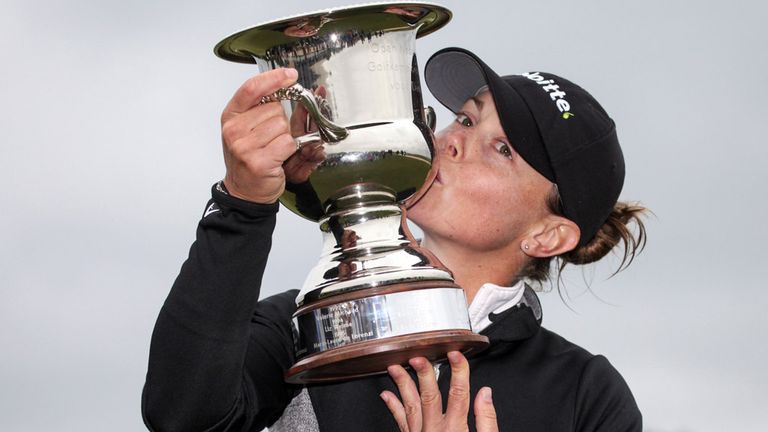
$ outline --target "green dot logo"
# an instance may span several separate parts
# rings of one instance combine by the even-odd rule
[[[565,112],[562,114],[562,118],[565,119],[570,119],[568,118],[572,117],[576,115],[569,112]]]

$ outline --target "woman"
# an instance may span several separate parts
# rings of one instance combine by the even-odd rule
[[[424,244],[450,269],[467,294],[473,328],[490,337],[491,347],[469,361],[454,351],[446,364],[433,366],[423,357],[410,360],[414,376],[398,365],[389,368],[389,375],[301,388],[284,384],[281,376],[294,361],[289,320],[295,308],[293,290],[258,302],[258,289],[269,249],[278,199],[285,187],[285,167],[312,166],[321,155],[308,148],[296,153],[288,121],[278,104],[258,105],[260,98],[295,82],[296,71],[280,69],[250,79],[237,91],[221,118],[227,176],[216,186],[198,230],[197,239],[160,314],[153,337],[143,401],[144,422],[153,430],[257,431],[268,425],[272,430],[473,431],[641,431],[641,417],[626,383],[603,356],[595,356],[541,327],[541,310],[536,296],[525,282],[546,280],[553,257],[564,263],[585,264],[599,259],[621,242],[631,258],[644,238],[639,207],[616,202],[624,179],[623,159],[612,120],[587,92],[563,78],[539,72],[501,78],[471,52],[450,48],[436,53],[426,66],[426,81],[437,98],[457,115],[455,122],[436,136],[438,176],[424,197],[409,210],[409,217],[424,230]],[[635,238],[626,224],[634,219],[640,232]]]

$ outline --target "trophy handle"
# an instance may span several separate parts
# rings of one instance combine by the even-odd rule
[[[434,134],[436,127],[436,114],[434,110],[431,106],[425,106],[424,109],[424,114],[425,120],[427,125],[431,130]]]
[[[272,94],[261,98],[261,104],[286,100],[296,101],[302,104],[307,110],[314,120],[318,128],[318,131],[323,141],[330,143],[336,143],[345,139],[349,134],[347,129],[334,123],[330,120],[322,113],[319,105],[313,93],[297,83],[287,88],[281,88]]]

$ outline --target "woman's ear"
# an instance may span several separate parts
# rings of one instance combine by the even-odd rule
[[[543,258],[555,256],[568,252],[574,249],[578,243],[580,238],[580,229],[575,223],[568,219],[560,216],[550,215],[525,236],[520,245],[522,251],[530,257]]]

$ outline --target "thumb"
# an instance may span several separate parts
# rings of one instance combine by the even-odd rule
[[[288,87],[296,82],[298,74],[296,70],[291,68],[279,68],[262,73],[251,78],[244,83],[237,91],[228,104],[224,111],[224,118],[229,114],[238,114],[244,112],[260,103],[261,97],[271,94],[282,87]]]
[[[499,432],[496,413],[492,400],[492,391],[490,387],[481,388],[476,397],[474,403],[474,410],[477,432]]]

